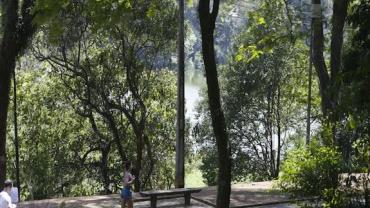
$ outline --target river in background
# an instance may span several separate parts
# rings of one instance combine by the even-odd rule
[[[206,86],[205,82],[205,78],[202,71],[194,69],[187,69],[185,72],[185,106],[186,114],[185,112],[186,118],[187,118],[191,119],[190,120],[192,126],[195,122],[196,109],[195,108],[197,104],[200,100],[201,99],[200,94],[201,89]]]

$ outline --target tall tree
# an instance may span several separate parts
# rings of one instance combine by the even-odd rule
[[[328,70],[325,62],[324,53],[325,48],[324,41],[324,37],[321,7],[321,0],[312,0],[313,8],[313,18],[312,23],[313,37],[313,58],[312,60],[319,78],[320,93],[322,101],[322,108],[323,116],[327,118],[330,116],[330,120],[335,119],[333,116],[333,112],[337,104],[338,89],[336,86],[336,90],[330,90],[336,85],[336,81],[341,68],[341,58],[343,42],[343,31],[349,3],[349,0],[335,0],[333,6],[332,26],[330,50],[330,71]]]
[[[310,141],[311,133],[311,121],[312,95],[312,66],[313,68],[312,59],[312,29],[311,27],[309,39],[310,41],[309,48],[310,46],[309,53],[309,60],[308,79],[308,84],[307,103],[307,109],[306,128],[306,145],[308,145]],[[311,22],[315,21],[314,20],[312,17]]]
[[[229,139],[226,130],[226,124],[224,115],[221,104],[220,95],[220,90],[218,81],[218,77],[214,45],[214,35],[215,25],[218,13],[220,0],[214,0],[212,8],[210,8],[210,0],[199,0],[199,7],[198,9],[200,22],[202,43],[202,50],[207,82],[209,107],[211,114],[213,131],[215,136],[218,152],[218,179],[217,196],[216,207],[221,208],[229,207],[230,202],[231,182],[231,159]]]
[[[23,0],[21,8],[21,12],[18,11],[20,3],[18,0],[4,0],[2,3],[2,26],[3,30],[2,39],[0,43],[0,182],[4,181],[6,177],[6,139],[7,117],[9,102],[10,85],[11,75],[15,67],[17,58],[27,46],[28,41],[34,32],[35,29],[32,24],[33,15],[31,13],[31,9],[33,8],[34,0]],[[2,188],[0,184],[0,189]]]
[[[121,156],[121,163],[129,159],[135,160],[133,173],[141,180],[135,180],[135,190],[139,191],[145,184],[149,185],[150,178],[154,170],[156,156],[151,151],[157,148],[152,146],[148,124],[148,119],[152,112],[148,98],[153,89],[149,86],[158,74],[154,70],[159,68],[162,63],[161,58],[167,56],[172,48],[172,40],[176,37],[173,32],[176,27],[166,27],[175,22],[173,18],[176,13],[172,6],[165,10],[159,10],[162,4],[167,5],[173,2],[166,0],[153,2],[139,1],[130,6],[126,6],[123,1],[121,7],[112,6],[111,1],[103,2],[85,1],[70,4],[51,21],[46,24],[49,28],[48,37],[55,40],[55,45],[51,44],[46,46],[50,52],[45,54],[42,45],[35,52],[39,59],[49,62],[55,71],[61,74],[61,78],[67,82],[72,93],[80,102],[78,106],[84,106],[88,111],[82,113],[91,118],[90,110],[98,118],[103,120],[112,136]],[[122,129],[124,125],[118,115],[125,117],[135,138],[133,145],[136,151],[134,155],[127,155],[127,151],[123,151],[129,140]],[[107,14],[99,3],[101,3],[118,16],[116,20],[110,15],[100,17],[94,15],[98,13]],[[52,28],[57,24],[64,32],[60,34],[54,34]],[[85,8],[91,8],[91,12],[84,13]],[[105,18],[104,25],[101,18]]]
[[[177,99],[177,120],[176,143],[176,175],[175,182],[176,188],[184,188],[184,154],[185,153],[184,149],[185,143],[184,145],[185,129],[185,107],[184,109],[185,101],[184,78],[185,59],[184,44],[184,0],[179,0],[179,18],[178,41],[178,75],[177,86],[178,90]]]

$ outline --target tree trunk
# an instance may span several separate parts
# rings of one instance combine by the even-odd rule
[[[345,20],[347,16],[347,11],[349,3],[349,0],[335,0],[333,6],[332,28],[331,45],[331,60],[330,64],[331,66],[331,81],[334,82],[337,77],[339,70],[340,72],[341,66],[342,47],[343,45],[343,30],[345,22]]]
[[[3,181],[2,182],[6,180],[6,141],[7,121],[7,116],[9,101],[10,79],[7,72],[4,70],[7,70],[5,66],[3,61],[1,59],[0,64],[0,117],[0,181]],[[4,188],[3,187],[1,182],[0,189]]]
[[[336,137],[337,125],[338,119],[339,119],[335,110],[337,106],[338,102],[338,95],[340,90],[340,86],[339,81],[337,76],[342,67],[341,64],[343,40],[344,26],[347,15],[347,11],[349,4],[349,0],[335,0],[333,6],[332,28],[331,45],[331,49],[330,64],[331,76],[330,85],[333,90],[330,96],[331,105],[330,106],[331,115],[329,119],[330,119],[332,123],[332,127],[333,141],[335,145],[340,145],[340,143]]]
[[[2,26],[4,31],[0,50],[0,189],[2,189],[3,182],[6,180],[6,143],[7,121],[7,117],[9,102],[10,86],[11,74],[15,67],[15,63],[17,54],[16,47],[16,36],[17,30],[18,12],[17,14],[18,6],[18,1],[14,0],[3,1],[3,7]]]
[[[313,17],[312,21],[313,23],[312,27],[313,33],[313,63],[318,74],[322,108],[322,110],[324,117],[329,123],[333,124],[332,127],[333,140],[334,144],[338,145],[338,141],[336,141],[336,127],[337,117],[334,112],[337,105],[337,97],[340,87],[336,80],[338,74],[341,69],[341,58],[343,42],[343,30],[349,4],[349,0],[335,0],[334,2],[333,9],[331,43],[330,54],[331,52],[330,65],[331,74],[329,75],[325,62],[323,51],[324,51],[324,40],[322,20],[321,14]],[[321,0],[312,0],[312,4],[321,5]],[[330,89],[335,89],[332,93]]]
[[[276,173],[275,156],[275,152],[273,146],[273,114],[275,103],[275,99],[274,94],[275,86],[270,85],[269,91],[268,94],[268,117],[267,121],[268,125],[268,130],[270,146],[270,161],[271,177],[275,177]]]
[[[328,89],[329,89],[329,76],[325,62],[323,51],[324,51],[324,37],[322,19],[322,14],[320,10],[318,17],[317,15],[312,19],[313,41],[313,58],[312,60],[319,78],[319,88],[320,90],[322,110],[324,117],[328,116],[328,111],[330,107],[330,101]],[[321,5],[321,0],[312,0],[312,4]]]
[[[1,190],[3,182],[6,178],[6,143],[7,121],[7,117],[9,101],[11,73],[14,71],[16,59],[26,47],[29,39],[33,35],[35,28],[32,24],[33,17],[30,13],[33,6],[33,0],[23,0],[21,11],[22,18],[19,18],[18,13],[18,9],[19,1],[15,0],[4,0],[2,3],[2,19],[3,37],[0,46],[0,185]]]
[[[226,125],[223,111],[221,106],[220,93],[214,47],[214,32],[216,19],[218,14],[219,4],[219,0],[214,0],[211,14],[210,12],[210,0],[199,0],[199,16],[201,29],[202,45],[202,50],[205,69],[208,92],[208,98],[212,121],[213,131],[216,138],[216,142],[218,151],[218,180],[217,195],[216,208],[228,208],[230,203],[231,179],[231,157],[230,146],[226,130]]]
[[[153,156],[152,149],[150,142],[150,141],[147,135],[144,135],[143,138],[147,151],[147,156],[149,160],[149,167],[148,174],[147,172],[145,179],[144,177],[143,187],[146,187],[146,185],[149,181],[149,188],[151,189],[153,188],[151,182],[151,176],[153,172],[154,168],[154,160]]]
[[[134,169],[133,171],[134,175],[136,178],[134,182],[134,184],[135,192],[139,192],[141,188],[140,183],[140,176],[142,163],[142,159],[143,141],[142,136],[136,136],[136,159]]]
[[[364,189],[364,193],[365,203],[365,207],[370,207],[370,183],[369,179],[370,175],[370,171],[368,168],[367,174],[366,172],[364,179],[363,178],[364,182],[364,185],[363,183]]]
[[[310,141],[311,133],[311,108],[312,94],[312,57],[313,49],[312,51],[313,45],[312,47],[313,41],[313,31],[311,27],[310,36],[310,41],[309,58],[309,62],[308,81],[308,86],[307,105],[307,111],[306,130],[306,145],[308,146]],[[314,20],[311,20],[311,25],[313,21]]]
[[[121,167],[125,167],[124,166],[125,161],[127,161],[127,157],[124,151],[123,150],[123,146],[122,146],[120,134],[115,121],[113,115],[109,114],[111,115],[107,115],[106,118],[107,119],[109,128],[113,135],[113,138],[117,148],[122,161],[123,166]]]
[[[324,51],[324,39],[323,30],[322,19],[321,15],[313,17],[312,21],[313,39],[313,60],[312,60],[318,75],[320,84],[320,92],[322,100],[322,109],[324,117],[328,116],[329,111],[333,110],[335,106],[336,101],[335,96],[331,96],[329,92],[329,88],[335,83],[337,75],[341,68],[341,58],[343,42],[343,30],[347,13],[349,2],[349,0],[335,0],[333,7],[331,46],[330,50],[331,54],[330,66],[331,72],[330,77],[325,63],[323,51]],[[321,4],[321,0],[312,0],[312,4]]]
[[[14,67],[13,76],[13,102],[14,106],[13,108],[14,118],[13,116],[14,122],[14,143],[15,149],[16,165],[15,163],[16,171],[16,183],[18,191],[18,193],[21,193],[20,169],[19,154],[19,145],[18,130],[17,111],[17,89],[16,74],[15,69]],[[20,194],[18,194],[18,200],[20,203]]]
[[[100,166],[102,175],[103,182],[104,188],[104,194],[111,194],[111,190],[109,188],[110,182],[108,168],[108,158],[111,146],[110,148],[110,145],[112,144],[107,144],[106,146],[101,149],[101,154],[102,154]]]
[[[277,145],[277,156],[276,163],[275,178],[277,178],[279,177],[280,165],[281,145],[281,126],[280,109],[280,105],[281,97],[280,95],[281,91],[280,86],[280,82],[279,80],[277,87],[277,107],[276,111],[277,115],[277,138],[278,136]]]
[[[184,141],[185,133],[185,112],[184,108],[185,102],[184,77],[184,61],[185,57],[184,52],[184,0],[179,0],[179,23],[178,46],[178,80],[177,86],[178,90],[177,95],[177,118],[176,141],[176,171],[175,184],[176,188],[183,188],[185,184],[184,180],[185,174],[184,162],[185,152],[185,139]]]

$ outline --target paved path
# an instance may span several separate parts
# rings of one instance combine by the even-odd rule
[[[81,204],[81,202],[76,201],[76,203],[69,203],[67,204],[63,203],[58,205],[54,204],[43,204],[42,206],[29,204],[27,205],[19,205],[18,208],[53,208],[85,208],[120,208],[119,202],[115,201],[92,201],[85,203]],[[214,208],[211,206],[204,204],[192,199],[190,206],[184,206],[184,200],[179,198],[178,199],[160,200],[158,202],[158,208]],[[278,205],[262,206],[258,206],[253,208],[299,208],[295,205],[289,204],[276,204]],[[135,208],[150,208],[150,201],[144,201],[142,202],[136,202],[134,205]]]
[[[293,204],[278,204],[274,205],[266,206],[260,206],[254,208],[298,208],[298,206]]]
[[[35,201],[25,202],[19,205],[18,208],[120,208],[120,200],[118,195],[110,195],[106,196],[102,196],[82,197],[69,198],[55,199]],[[168,208],[172,207],[185,208],[184,203],[184,198],[160,199],[158,200],[157,205],[160,208]],[[137,196],[137,200],[146,200],[144,201],[139,201],[135,202],[135,208],[146,208],[150,207],[150,201],[139,196]],[[213,207],[192,199],[191,202],[191,206],[186,206],[186,208],[209,208]]]
[[[276,191],[272,191],[274,182],[269,181],[267,182],[259,182],[238,184],[232,185],[232,189],[230,203],[230,207],[239,207],[256,205],[261,204],[277,203],[278,202],[286,203],[292,200],[288,195]],[[194,197],[201,200],[209,204],[216,204],[216,187],[208,187],[203,189],[200,193],[193,194]]]
[[[259,182],[257,183],[253,183],[237,184],[232,186],[231,203],[231,207],[236,207],[243,208],[241,207],[272,208],[296,208],[296,206],[287,202],[291,199],[286,195],[275,191],[271,191],[273,182]],[[25,202],[18,205],[19,208],[120,208],[120,200],[118,194],[111,195],[101,196],[63,198],[46,200]],[[192,206],[187,206],[187,208],[213,208],[216,200],[216,187],[206,187],[199,193],[191,195],[195,197],[191,201]],[[168,199],[158,200],[158,208],[184,208],[184,198]],[[134,208],[146,208],[150,207],[150,203],[147,198],[143,198],[137,194],[133,194],[136,200]],[[281,204],[257,206],[262,203],[275,203],[277,202],[282,202]]]

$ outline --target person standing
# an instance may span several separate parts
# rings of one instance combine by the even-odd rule
[[[132,175],[130,169],[131,171],[132,166],[131,161],[127,161],[125,164],[125,171],[123,179],[123,188],[121,192],[121,207],[124,208],[125,208],[126,203],[128,208],[133,208],[133,201],[131,189],[132,187],[132,183],[134,182],[135,178],[136,177]]]
[[[17,206],[13,204],[12,205],[10,194],[12,190],[13,184],[11,180],[6,180],[4,183],[4,189],[0,194],[0,208],[14,208]]]

